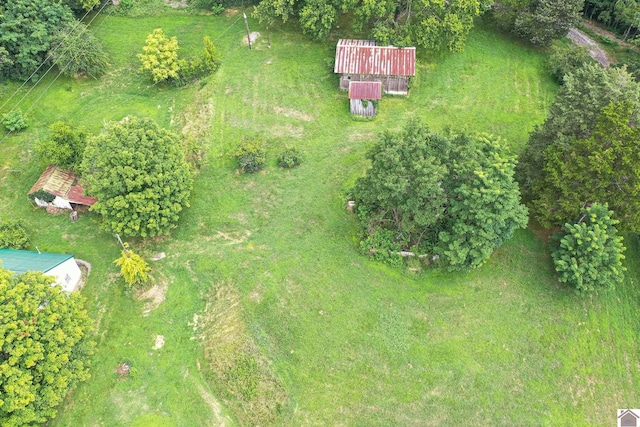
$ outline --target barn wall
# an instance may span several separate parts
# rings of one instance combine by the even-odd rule
[[[405,95],[408,94],[408,89],[409,77],[401,76],[386,76],[364,75],[342,75],[340,82],[340,89],[344,90],[348,90],[350,81],[377,81],[382,83],[384,93],[393,94],[401,94]]]
[[[71,258],[48,271],[45,274],[52,276],[56,278],[56,283],[62,286],[63,290],[67,292],[71,292],[75,290],[81,278],[81,271],[76,263],[74,258]]]
[[[373,117],[376,113],[375,108],[373,102],[368,102],[368,106],[365,108],[363,105],[362,100],[358,99],[350,99],[350,110],[352,114],[368,117]]]

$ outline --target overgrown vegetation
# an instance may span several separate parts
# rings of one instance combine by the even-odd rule
[[[6,427],[28,426],[47,421],[56,415],[58,406],[68,391],[79,382],[89,378],[88,357],[92,352],[93,343],[89,340],[92,324],[83,305],[83,300],[79,293],[68,295],[58,286],[51,286],[55,279],[38,272],[28,272],[14,277],[11,272],[0,267],[0,364],[0,419]]]
[[[52,61],[64,75],[72,77],[77,77],[83,73],[91,77],[96,78],[107,72],[109,64],[109,58],[102,45],[95,37],[92,32],[87,26],[79,22],[75,22],[60,31],[52,37],[52,43],[53,49],[50,50],[49,55]]]
[[[287,148],[280,154],[277,161],[279,166],[283,168],[293,168],[299,166],[303,162],[303,158],[301,153],[298,149],[294,148]]]
[[[358,215],[364,228],[365,242],[372,244],[370,251],[414,250],[426,255],[438,265],[445,265],[454,268],[476,268],[483,264],[499,246],[510,238],[516,229],[527,227],[528,212],[520,202],[519,188],[513,178],[515,159],[507,154],[505,144],[497,138],[487,135],[474,136],[430,132],[426,126],[416,120],[408,123],[401,133],[387,132],[381,135],[379,141],[367,155],[373,164],[365,177],[359,179],[353,190]]]
[[[86,145],[87,135],[80,129],[74,126],[64,122],[55,122],[49,126],[50,133],[49,138],[38,141],[34,147],[38,156],[46,165],[54,164],[66,170],[78,171],[81,163]]]
[[[21,249],[26,249],[29,245],[29,236],[21,220],[2,219],[0,222],[0,248]]]
[[[20,109],[16,109],[4,115],[1,122],[7,131],[12,132],[20,132],[28,127],[28,123],[25,117]]]

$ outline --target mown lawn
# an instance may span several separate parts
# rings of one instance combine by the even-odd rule
[[[376,121],[360,122],[349,117],[347,94],[337,91],[337,79],[330,70],[335,42],[312,43],[289,28],[273,31],[270,51],[262,37],[251,52],[243,43],[244,29],[237,13],[219,17],[175,15],[133,19],[109,17],[94,26],[113,58],[113,70],[101,81],[60,79],[33,109],[31,131],[7,138],[1,146],[0,199],[7,215],[24,217],[40,250],[71,252],[93,264],[93,273],[84,291],[90,312],[98,321],[92,378],[71,394],[53,426],[176,426],[272,424],[283,425],[454,425],[473,420],[483,425],[612,425],[618,408],[639,406],[638,379],[638,239],[628,240],[628,281],[613,293],[583,298],[556,284],[545,239],[528,230],[519,231],[482,269],[470,273],[394,270],[358,254],[356,221],[343,209],[348,189],[367,167],[364,154],[380,130],[400,128],[409,117],[421,117],[437,131],[446,127],[501,135],[516,154],[524,146],[529,130],[542,121],[556,89],[545,73],[542,54],[479,26],[471,36],[464,53],[432,57],[422,52],[410,97],[383,97]],[[119,255],[116,241],[97,229],[97,218],[84,214],[76,224],[32,208],[25,195],[41,170],[32,153],[33,143],[53,120],[70,120],[96,133],[103,122],[134,114],[148,116],[177,131],[201,130],[208,153],[196,181],[191,205],[170,237],[132,244],[147,257],[164,250],[168,257],[152,264],[159,289],[157,302],[137,301],[118,279],[111,261]],[[186,54],[195,51],[203,35],[210,35],[223,54],[223,68],[205,83],[181,90],[151,85],[138,73],[136,56],[147,34],[158,27],[177,37]],[[271,162],[263,172],[249,176],[238,174],[228,154],[244,135],[267,139]],[[240,397],[229,392],[214,369],[240,356],[256,364],[234,365],[235,380],[246,393]],[[274,159],[285,146],[297,146],[305,155],[305,163],[295,170],[280,170]],[[121,379],[113,371],[122,361],[132,364],[134,373]],[[277,392],[278,406],[259,388],[266,380]],[[0,101],[16,88],[13,84],[0,85]],[[153,349],[158,334],[164,336],[164,347]]]

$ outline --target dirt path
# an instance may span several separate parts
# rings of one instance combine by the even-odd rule
[[[573,43],[579,46],[583,46],[587,47],[588,54],[597,61],[604,67],[609,67],[610,62],[605,51],[593,40],[584,33],[574,28],[571,28],[567,36]]]
[[[638,49],[634,45],[623,40],[619,38],[614,34],[600,27],[589,20],[583,19],[581,25],[598,34],[609,38],[616,41],[619,45],[633,49]]]

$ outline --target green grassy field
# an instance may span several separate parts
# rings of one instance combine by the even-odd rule
[[[533,125],[541,122],[557,88],[545,73],[542,54],[480,26],[471,35],[464,53],[431,57],[420,51],[418,71],[409,97],[383,97],[375,121],[355,121],[349,115],[347,94],[337,91],[337,81],[327,64],[333,58],[335,42],[313,43],[289,29],[272,32],[272,50],[261,37],[251,52],[243,42],[244,29],[237,13],[221,17],[173,15],[134,19],[109,17],[93,25],[113,58],[113,70],[100,81],[59,79],[30,112],[32,128],[1,142],[0,199],[7,215],[24,219],[39,250],[70,252],[94,265],[90,280],[82,292],[97,326],[92,378],[70,394],[52,426],[141,426],[274,425],[417,426],[462,424],[472,420],[482,425],[613,425],[617,408],[640,406],[637,303],[638,243],[635,237],[627,241],[628,280],[616,292],[581,298],[555,282],[545,239],[528,230],[519,231],[482,269],[470,273],[394,270],[358,254],[356,220],[344,210],[346,192],[367,167],[364,154],[380,130],[400,128],[409,117],[421,117],[435,129],[450,128],[492,133],[504,137],[514,152],[521,150]],[[43,168],[34,158],[33,145],[55,119],[73,121],[96,133],[104,120],[118,120],[127,115],[146,115],[177,131],[201,135],[208,152],[195,184],[191,205],[170,237],[131,243],[146,257],[163,250],[168,258],[152,263],[157,284],[152,299],[137,300],[116,276],[117,241],[97,228],[98,218],[84,214],[76,224],[32,207],[25,195]],[[185,55],[196,50],[203,35],[210,35],[223,54],[223,67],[204,83],[180,90],[150,85],[138,71],[136,57],[147,34],[157,27],[178,38]],[[271,164],[258,175],[239,175],[229,153],[244,134],[266,138]],[[305,164],[293,170],[279,170],[274,159],[284,146],[295,146],[305,153]],[[134,372],[122,379],[113,371],[122,362],[130,363]],[[18,85],[0,85],[0,102],[12,93]],[[25,111],[40,94],[35,91],[27,97]],[[153,349],[158,335],[164,336],[164,347]],[[251,30],[263,30],[253,21]]]

